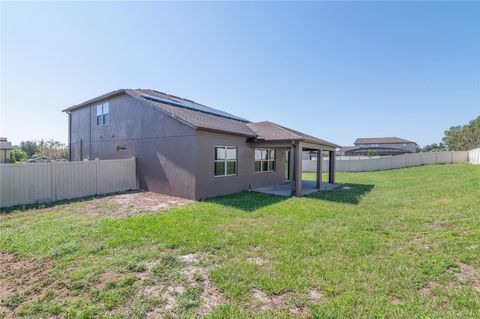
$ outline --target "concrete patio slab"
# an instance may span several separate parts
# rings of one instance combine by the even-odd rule
[[[291,196],[291,182],[286,182],[281,184],[264,187],[253,189],[253,191],[268,194],[283,196]],[[302,196],[311,194],[320,191],[316,187],[316,181],[302,181]],[[321,190],[333,190],[341,185],[335,184],[331,184],[323,181]]]

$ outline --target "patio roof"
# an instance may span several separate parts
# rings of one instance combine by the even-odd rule
[[[340,147],[338,145],[301,132],[285,127],[269,121],[262,121],[264,122],[251,123],[245,124],[257,135],[256,142],[277,142],[300,141],[321,145],[334,148]]]

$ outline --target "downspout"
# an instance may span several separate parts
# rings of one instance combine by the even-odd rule
[[[296,186],[296,180],[297,176],[296,171],[297,171],[296,152],[296,146],[295,142],[292,141],[291,144],[291,153],[290,158],[292,162],[291,166],[290,164],[291,169],[291,173],[290,171],[291,177],[291,195],[296,195],[297,191]]]
[[[72,117],[71,112],[67,111],[66,113],[68,114],[69,118],[68,127],[69,125],[68,134],[68,153],[69,153],[68,157],[69,161],[72,161],[72,153],[71,136],[71,131],[72,127],[71,123],[72,121]]]
[[[93,159],[92,158],[92,105],[89,106],[90,111],[89,126],[89,160]]]

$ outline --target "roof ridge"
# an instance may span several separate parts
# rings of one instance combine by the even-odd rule
[[[393,138],[404,139],[397,136],[388,136],[386,137],[359,137],[356,139],[371,139],[386,138]]]
[[[407,139],[394,136],[391,136],[387,137],[358,137],[354,142],[354,144],[361,143],[381,143],[385,144],[392,143],[414,143],[416,142]]]

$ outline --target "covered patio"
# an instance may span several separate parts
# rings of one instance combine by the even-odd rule
[[[287,176],[287,182],[282,184],[258,188],[253,190],[270,194],[302,196],[324,189],[330,189],[335,183],[335,151],[338,145],[323,140],[300,132],[285,128],[270,122],[261,122],[253,124],[256,131],[260,133],[259,137],[251,142],[251,146],[257,148],[266,148],[283,149],[287,151],[287,167],[288,171]],[[317,158],[316,177],[316,181],[302,181],[302,151],[316,152]],[[328,174],[328,180],[326,183],[322,181],[322,159],[325,152],[328,152],[329,161]]]
[[[258,188],[253,190],[254,191],[267,194],[283,196],[291,196],[291,187],[292,189],[291,183],[287,181],[287,182],[281,184],[270,186]],[[336,184],[332,184],[325,182],[321,184],[321,189],[318,189],[315,181],[306,180],[302,180],[302,186],[301,195],[303,196],[312,194],[321,190],[331,190],[336,188],[339,186]]]

